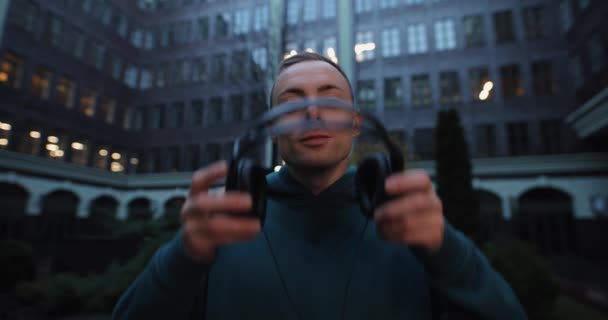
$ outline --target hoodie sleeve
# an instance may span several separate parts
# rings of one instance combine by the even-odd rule
[[[187,256],[180,231],[174,239],[166,244],[157,251],[144,270],[123,294],[113,310],[112,319],[187,319],[196,318],[201,319],[204,312],[205,290],[206,279],[209,271],[209,265],[198,263]]]
[[[476,314],[482,319],[507,319],[511,320],[528,319],[524,310],[511,288],[498,272],[493,269],[486,258],[467,237],[453,228],[446,220],[444,240],[442,246],[436,254],[423,257],[433,288],[440,294],[444,296],[451,302]]]

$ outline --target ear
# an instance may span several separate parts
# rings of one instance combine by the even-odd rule
[[[352,121],[352,130],[353,128],[352,134],[352,138],[360,136],[362,123],[362,118],[361,114],[357,113],[356,112],[353,116]]]

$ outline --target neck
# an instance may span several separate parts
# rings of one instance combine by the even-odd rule
[[[348,168],[348,159],[345,159],[335,166],[323,168],[313,167],[315,168],[307,167],[304,168],[287,165],[287,168],[290,174],[299,182],[309,188],[314,195],[317,195],[337,181],[344,175]]]

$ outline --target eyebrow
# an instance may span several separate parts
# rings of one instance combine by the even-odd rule
[[[295,88],[288,88],[281,92],[277,97],[278,99],[282,96],[286,94],[293,94],[304,98],[305,94],[304,90],[297,88],[293,87]],[[321,93],[324,92],[331,90],[338,89],[336,90],[344,91],[343,89],[337,86],[330,84],[326,84],[317,88],[317,92]]]

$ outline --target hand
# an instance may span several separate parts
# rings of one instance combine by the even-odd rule
[[[408,170],[408,171],[391,175],[385,182],[385,189],[388,196],[392,198],[374,212],[374,217],[381,235],[385,240],[423,248],[433,253],[438,251],[443,241],[444,230],[445,226],[441,201],[435,192],[429,175],[421,170]]]
[[[211,194],[207,191],[214,181],[227,175],[227,163],[223,161],[211,165],[194,173],[191,188],[180,215],[183,226],[183,239],[188,255],[197,261],[209,263],[214,259],[216,248],[220,245],[241,241],[249,240],[255,237],[261,229],[259,219],[251,217],[231,215],[228,214],[242,214],[248,212],[252,206],[252,200],[250,194],[243,192],[227,192],[223,194]]]

